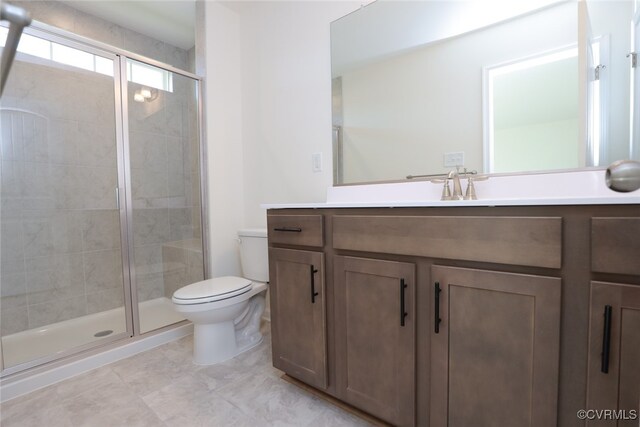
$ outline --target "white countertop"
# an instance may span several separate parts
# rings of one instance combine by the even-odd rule
[[[261,207],[265,209],[289,209],[293,208],[304,209],[339,208],[379,208],[426,207],[465,207],[482,206],[486,207],[503,206],[538,206],[561,205],[632,204],[640,204],[640,197],[630,198],[597,198],[552,199],[505,199],[483,200],[441,201],[380,201],[376,202],[322,203],[300,203],[278,204],[262,204]]]
[[[605,170],[589,170],[585,171],[492,177],[488,180],[474,183],[479,200],[440,201],[442,185],[424,181],[332,187],[328,188],[326,202],[302,203],[267,203],[260,206],[264,209],[279,209],[302,208],[312,209],[327,208],[428,207],[514,206],[586,205],[611,204],[640,204],[640,190],[629,193],[614,192],[606,187],[604,178]],[[463,191],[467,181],[463,180]]]

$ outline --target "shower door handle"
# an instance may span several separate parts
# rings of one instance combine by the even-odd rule
[[[120,210],[120,196],[119,187],[116,187],[115,189],[115,193],[116,209],[119,210]]]

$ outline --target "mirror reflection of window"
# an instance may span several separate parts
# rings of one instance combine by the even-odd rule
[[[635,0],[634,5],[634,12],[632,22],[632,44],[630,56],[632,61],[635,61],[635,65],[632,70],[632,75],[630,79],[630,110],[632,114],[631,118],[630,153],[629,159],[640,161],[640,66],[638,66],[640,47],[640,1]]]
[[[588,125],[589,129],[588,133],[587,162],[587,166],[596,166],[605,163],[610,163],[610,160],[604,158],[603,146],[608,139],[609,111],[607,107],[609,103],[608,96],[608,91],[610,76],[607,67],[609,52],[609,35],[603,35],[593,39],[588,48],[589,66],[588,83]]]
[[[570,47],[485,68],[485,126],[484,171],[492,173],[505,173],[526,170],[545,170],[564,169],[580,167],[578,154],[584,149],[579,143],[578,66],[578,47]]]
[[[633,110],[631,92],[633,70],[629,53],[634,51],[632,46],[633,32],[632,27],[633,1],[608,1],[588,0],[586,3],[589,21],[585,29],[587,37],[586,42],[589,49],[587,83],[588,133],[587,166],[606,166],[616,160],[629,158],[631,129],[630,122],[630,114]]]

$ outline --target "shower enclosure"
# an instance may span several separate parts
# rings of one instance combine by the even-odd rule
[[[25,30],[0,105],[0,207],[0,297],[2,376],[136,335],[147,333],[184,320],[172,308],[170,297],[177,288],[205,278],[201,193],[200,98],[201,81],[194,75],[136,55],[65,34],[43,25]],[[6,35],[6,28],[0,27],[0,42]]]

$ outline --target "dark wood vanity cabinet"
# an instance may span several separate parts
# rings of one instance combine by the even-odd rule
[[[591,224],[591,234],[592,246],[591,269],[598,274],[600,280],[591,282],[590,287],[588,376],[587,385],[587,408],[596,410],[607,409],[622,411],[628,417],[631,411],[635,411],[636,416],[640,418],[640,286],[626,283],[617,283],[619,279],[633,279],[640,275],[640,217],[610,217],[592,217]],[[638,419],[622,419],[618,420],[589,420],[586,425],[638,427]]]
[[[327,388],[328,381],[326,308],[327,304],[325,265],[325,255],[321,250],[324,244],[323,215],[314,215],[294,214],[288,215],[270,216],[268,221],[269,260],[271,317],[272,323],[272,351],[273,363],[275,367],[312,386],[323,390]],[[294,245],[306,249],[292,249],[271,247],[275,245]]]
[[[402,426],[542,426],[583,427],[586,423],[576,415],[580,409],[640,409],[640,205],[563,206],[392,208],[270,209],[267,215],[269,229],[272,331],[274,367],[387,423]],[[601,372],[605,306],[610,307],[609,374]],[[600,424],[590,420],[589,425],[638,425],[611,422]]]
[[[591,290],[587,405],[588,409],[609,409],[626,411],[628,417],[632,410],[640,417],[640,286],[593,281],[591,285]],[[636,427],[639,420],[624,420],[590,421],[587,425],[618,426]]]
[[[415,335],[416,328],[415,283],[415,265],[410,263],[340,256],[334,256],[335,319],[338,327],[335,334],[336,360],[335,364],[336,380],[336,392],[339,398],[387,422],[401,426],[411,426],[415,424]]]
[[[325,322],[326,304],[324,254],[320,252],[273,248],[269,250],[270,284],[272,321],[273,363],[275,367],[308,384],[320,389],[326,389],[327,382],[326,320]]]
[[[456,427],[475,426],[551,426],[556,424],[559,358],[561,280],[557,278],[470,269],[433,266],[431,278],[433,283],[434,303],[431,336],[431,425]]]

